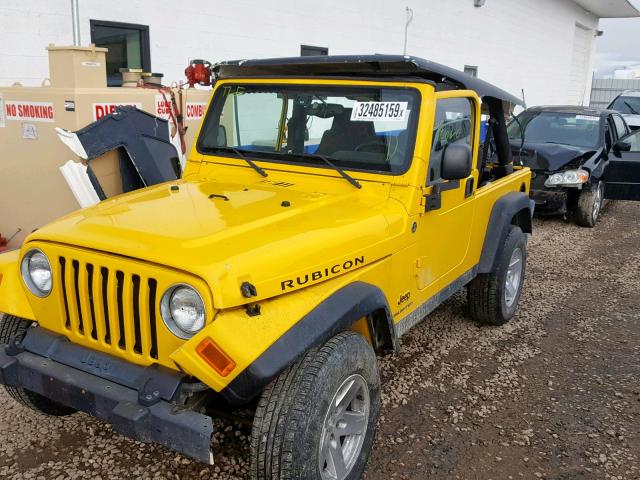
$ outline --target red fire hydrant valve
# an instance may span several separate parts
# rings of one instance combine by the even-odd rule
[[[185,69],[185,73],[189,86],[193,87],[197,84],[203,86],[210,86],[212,83],[212,75],[211,68],[212,64],[208,61],[199,59],[195,59],[190,62],[189,66]]]

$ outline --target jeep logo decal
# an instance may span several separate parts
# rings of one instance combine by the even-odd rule
[[[340,264],[336,264],[330,267],[326,267],[326,268],[299,276],[294,279],[285,280],[281,282],[281,290],[285,290],[294,288],[297,286],[302,286],[311,282],[315,282],[351,269],[365,263],[364,256],[354,258],[353,260],[348,260]]]
[[[400,296],[398,301],[397,304],[399,306],[410,299],[410,291],[407,291],[407,292],[401,295]]]
[[[87,357],[82,360],[82,364],[83,363],[95,371],[105,373],[110,370],[112,366],[111,362],[105,359],[98,358],[91,354],[90,353]]]

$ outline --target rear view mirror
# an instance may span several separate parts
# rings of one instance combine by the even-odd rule
[[[338,116],[343,114],[344,110],[344,106],[340,104],[330,103],[322,102],[324,103],[311,103],[305,107],[305,111],[306,115],[311,116],[316,116],[320,118],[329,118]]]
[[[226,129],[223,125],[219,125],[218,128],[216,145],[219,146],[225,147],[228,145],[227,142],[227,134]]]
[[[470,147],[464,144],[448,144],[443,153],[441,172],[441,177],[446,180],[457,180],[466,178],[471,174],[472,164],[472,153]]]
[[[631,144],[628,143],[623,141],[619,141],[614,144],[613,149],[614,151],[621,152],[627,152],[631,150]]]

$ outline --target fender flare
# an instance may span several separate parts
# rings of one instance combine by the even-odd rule
[[[16,250],[0,254],[0,315],[2,313],[19,317],[30,320],[35,320],[35,316],[27,297],[23,284],[20,272],[20,250]]]
[[[532,233],[532,223],[531,219],[533,214],[534,204],[525,192],[510,192],[497,200],[493,206],[487,227],[480,260],[478,267],[478,273],[490,273],[495,271],[499,257],[499,251],[508,235],[511,225],[516,225],[520,227],[524,233]]]
[[[392,342],[396,338],[393,325],[393,318],[385,295],[377,286],[358,281],[342,287],[324,300],[302,318],[290,329],[278,339],[228,385],[219,393],[229,402],[236,405],[247,404],[266,387],[268,383],[311,348],[321,345],[335,335],[348,328],[361,318],[377,312],[384,312],[389,325]]]

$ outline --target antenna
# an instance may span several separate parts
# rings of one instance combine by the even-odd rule
[[[404,47],[403,54],[406,55],[407,53],[407,35],[409,24],[412,22],[414,14],[412,9],[406,5],[405,9],[406,13],[406,19],[404,37]]]

